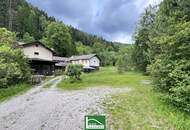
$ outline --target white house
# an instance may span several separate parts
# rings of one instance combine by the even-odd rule
[[[38,41],[34,41],[36,42],[27,43],[27,44],[21,42],[17,42],[18,46],[23,50],[24,55],[28,58],[29,62],[34,74],[41,75],[52,75],[55,71],[56,70],[64,70],[67,65],[70,64],[79,64],[83,65],[84,70],[90,71],[91,70],[99,69],[100,65],[100,61],[97,55],[95,54],[83,55],[77,56],[73,56],[69,58],[65,57],[56,56],[56,53],[51,49],[46,46],[42,43]]]
[[[52,50],[44,45],[40,42],[34,42],[30,43],[24,44],[21,46],[23,47],[23,51],[25,55],[26,56],[28,57],[26,58],[37,60],[49,61],[53,61],[53,52],[54,54],[53,50]]]
[[[92,68],[98,69],[100,66],[100,60],[96,54],[88,54],[90,55],[86,55],[74,56],[70,57],[69,61],[71,62],[69,63],[76,64],[80,64],[84,66],[84,68],[88,68],[91,69],[89,68],[94,69]]]
[[[27,44],[19,42],[18,41],[19,46],[23,51],[24,55],[29,59],[29,64],[30,64],[34,74],[47,75],[51,75],[54,71],[55,65],[55,61],[53,60],[53,56],[55,52],[51,49],[45,46],[45,45],[38,41],[34,41],[36,42],[27,43]]]

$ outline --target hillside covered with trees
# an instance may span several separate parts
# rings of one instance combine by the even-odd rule
[[[85,32],[83,32],[71,26],[68,26],[52,17],[48,16],[45,12],[35,7],[34,7],[29,3],[24,0],[2,0],[0,4],[0,27],[4,27],[8,29],[9,31],[16,32],[16,37],[18,41],[20,41],[28,43],[37,40],[41,41],[45,44],[51,48],[52,48],[61,56],[69,56],[79,54],[99,53],[97,54],[102,58],[103,58],[108,55],[118,51],[119,46],[116,46],[115,44],[95,35],[92,35]],[[98,50],[102,52],[97,52],[97,50],[93,50],[94,46],[100,45],[98,44],[103,44],[99,47],[104,47],[104,49],[100,50]],[[107,63],[108,61],[104,64],[114,64],[112,63]],[[103,53],[102,50],[106,50]],[[105,48],[109,48],[108,50]]]
[[[100,37],[83,32],[73,27],[65,25],[63,22],[57,20],[53,17],[48,16],[45,12],[35,7],[23,0],[1,0],[0,5],[0,27],[5,29],[0,30],[0,50],[9,57],[14,57],[13,53],[17,54],[14,62],[9,59],[3,57],[0,66],[0,84],[4,83],[7,85],[11,84],[11,80],[7,81],[6,76],[10,79],[10,74],[4,71],[5,66],[10,66],[7,69],[12,72],[11,68],[15,67],[16,72],[11,79],[14,80],[18,78],[18,74],[22,76],[17,81],[28,80],[29,71],[26,73],[24,69],[18,67],[18,64],[23,64],[28,70],[27,66],[18,60],[17,56],[24,61],[25,60],[18,50],[14,50],[13,46],[9,44],[14,40],[25,42],[27,43],[36,40],[40,41],[56,51],[58,55],[63,56],[80,55],[84,54],[95,53],[100,57],[102,66],[113,65],[117,65],[119,73],[126,71],[137,70],[152,76],[155,90],[163,92],[167,101],[176,106],[181,110],[188,112],[190,112],[190,36],[190,1],[184,0],[164,0],[158,5],[148,7],[141,16],[137,29],[134,35],[135,44],[126,46],[122,45],[122,47],[106,40]]]

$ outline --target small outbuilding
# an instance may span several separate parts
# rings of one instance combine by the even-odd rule
[[[53,60],[55,63],[55,69],[58,70],[65,70],[66,67],[69,63],[69,58],[65,57],[55,56],[53,56]]]
[[[90,69],[92,70],[97,69],[95,70],[99,69],[100,65],[100,60],[96,54],[88,54],[90,55],[86,55],[74,56],[70,57],[69,61],[71,62],[69,63],[75,64],[79,64],[83,65],[84,69],[87,68],[88,70]]]

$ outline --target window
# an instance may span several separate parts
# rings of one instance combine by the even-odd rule
[[[39,55],[39,52],[34,52],[34,55]]]
[[[38,47],[38,44],[36,44],[36,47]]]

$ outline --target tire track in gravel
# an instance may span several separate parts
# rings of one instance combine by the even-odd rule
[[[131,89],[127,88],[121,88],[99,87],[95,87],[81,90],[71,91],[62,91],[55,88],[57,84],[61,81],[62,77],[57,77],[42,85],[35,88],[23,95],[14,98],[8,101],[4,102],[0,104],[0,130],[82,130],[84,125],[84,116],[88,114],[105,114],[103,107],[101,106],[101,102],[106,98],[110,98],[110,95],[123,92],[127,92]],[[53,82],[52,88],[48,89],[44,89],[43,87],[45,84]]]

